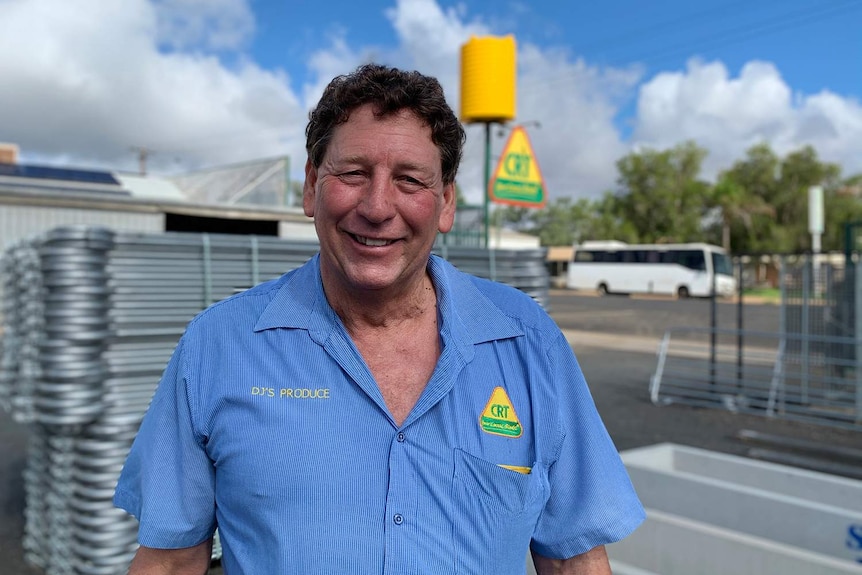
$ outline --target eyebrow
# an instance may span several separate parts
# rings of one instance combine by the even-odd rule
[[[420,172],[429,176],[433,175],[434,170],[433,166],[429,168],[428,166],[421,164],[408,161],[403,161],[396,164],[395,169],[415,171]],[[369,161],[364,155],[355,155],[345,156],[337,160],[331,160],[334,166],[342,166],[346,164],[355,164],[364,165]]]

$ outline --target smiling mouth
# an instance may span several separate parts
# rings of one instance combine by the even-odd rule
[[[353,234],[351,235],[357,242],[367,246],[374,247],[381,247],[389,245],[395,242],[393,240],[375,239],[357,235]]]

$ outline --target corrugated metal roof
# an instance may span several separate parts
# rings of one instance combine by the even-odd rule
[[[293,221],[304,222],[308,220],[301,208],[284,208],[244,205],[204,205],[168,199],[138,198],[127,195],[110,196],[105,194],[97,194],[84,190],[69,189],[61,190],[38,190],[9,185],[0,182],[0,206],[11,205],[42,206],[152,213],[173,213],[205,217],[215,217],[232,219]]]
[[[188,201],[188,199],[182,192],[172,181],[163,179],[129,174],[124,174],[116,173],[115,176],[126,190],[134,197],[142,199],[167,199],[177,201]]]

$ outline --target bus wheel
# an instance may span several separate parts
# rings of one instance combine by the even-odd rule
[[[600,295],[605,296],[610,294],[607,284],[603,283],[600,283],[597,289]]]
[[[677,291],[678,298],[681,299],[686,299],[690,296],[688,288],[685,286],[680,286]]]

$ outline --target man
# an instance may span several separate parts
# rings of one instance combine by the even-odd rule
[[[369,64],[331,82],[309,119],[303,207],[314,220],[321,253],[299,269],[212,306],[190,324],[166,370],[119,481],[114,502],[140,519],[139,548],[130,573],[204,573],[209,563],[213,531],[218,525],[226,574],[523,574],[529,547],[539,573],[610,574],[603,545],[626,536],[643,520],[643,511],[595,408],[572,351],[557,326],[532,299],[514,288],[465,275],[430,253],[437,233],[451,230],[455,211],[455,179],[465,135],[434,78]]]

